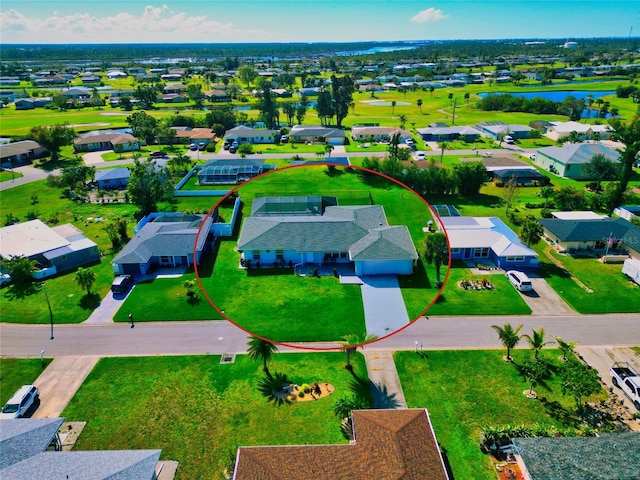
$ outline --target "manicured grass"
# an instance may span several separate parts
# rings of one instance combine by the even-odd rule
[[[12,359],[2,358],[0,361],[0,409],[22,385],[32,384],[44,369],[40,359]],[[44,362],[45,367],[53,360],[45,357]]]
[[[14,179],[17,179],[23,177],[23,176],[20,172],[16,171],[11,171],[1,170],[0,173],[0,182],[10,181]]]
[[[428,409],[437,438],[451,465],[455,479],[493,480],[497,477],[488,456],[480,452],[478,436],[483,426],[526,425],[540,424],[562,428],[561,415],[552,416],[552,411],[572,417],[570,412],[574,405],[572,398],[561,395],[559,378],[555,374],[534,388],[538,395],[546,397],[547,402],[527,399],[522,393],[530,387],[513,365],[502,360],[505,351],[433,351],[425,352],[424,358],[412,352],[396,352],[394,356],[408,407]],[[555,366],[559,365],[557,349],[541,352]],[[525,356],[524,351],[517,350],[512,354],[517,364]],[[594,401],[606,398],[604,389],[601,394],[587,400]]]
[[[518,293],[503,274],[487,275],[472,275],[469,269],[456,261],[450,271],[448,280],[442,294],[428,313],[435,316],[444,315],[530,315],[531,310]],[[465,290],[457,284],[462,280],[481,280],[485,278],[494,284],[494,290]],[[447,268],[443,267],[442,279]]]
[[[104,255],[100,263],[89,267],[96,273],[96,281],[91,290],[93,294],[88,297],[75,281],[73,271],[46,280],[46,287],[53,313],[55,323],[77,323],[85,320],[109,289],[114,275],[110,262],[112,258],[111,244],[104,229],[105,222],[121,217],[129,217],[137,208],[129,204],[102,204],[78,203],[61,197],[61,189],[49,187],[44,180],[20,186],[0,192],[0,215],[3,219],[10,213],[18,217],[21,222],[26,221],[28,212],[36,212],[38,217],[51,226],[70,223],[82,230],[87,237],[96,242]],[[50,319],[46,299],[42,287],[35,282],[33,288],[22,291],[13,284],[0,290],[0,308],[2,312],[2,321],[20,323],[48,323]],[[102,217],[104,222],[87,222],[88,217]],[[30,199],[34,194],[37,198],[37,203],[33,204],[23,199]],[[131,221],[130,228],[134,227]]]
[[[183,286],[183,282],[196,279],[193,269],[189,269],[185,274],[179,277],[167,278],[160,278],[136,284],[123,304],[114,317],[115,321],[125,322],[129,321],[128,315],[132,314],[137,322],[164,320],[175,321],[186,320],[219,320],[223,318],[199,292],[197,285],[195,290],[199,293],[196,301],[190,301],[186,294],[187,290]],[[210,276],[214,261],[213,254],[205,254],[202,259],[199,271],[202,277]]]
[[[621,272],[622,264],[604,264],[596,259],[590,258],[574,258],[568,255],[561,255],[552,251],[553,256],[562,262],[565,268],[589,288],[593,292],[588,292],[569,277],[567,273],[554,264],[541,251],[547,244],[543,242],[535,249],[538,251],[543,274],[550,285],[563,299],[577,311],[584,314],[613,313],[631,313],[640,312],[640,286],[630,280]]]
[[[252,274],[238,268],[239,254],[234,250],[236,242],[226,241],[221,244],[211,279],[203,279],[203,285],[213,302],[241,327],[255,334],[280,342],[295,341],[335,341],[350,333],[362,334],[365,330],[363,304],[359,285],[341,285],[338,279],[331,276],[318,278],[297,276],[289,269],[275,269]]]
[[[278,407],[268,402],[256,389],[257,382],[263,375],[260,362],[254,362],[244,355],[237,356],[234,364],[220,365],[220,356],[102,358],[62,414],[66,419],[88,422],[76,445],[76,450],[107,449],[162,449],[161,458],[180,461],[176,479],[222,478],[221,473],[238,446],[263,445],[346,444],[339,430],[339,421],[332,412],[336,399],[350,394],[349,385],[352,377],[344,368],[345,358],[342,352],[307,354],[280,354],[269,364],[270,372],[284,372],[295,384],[329,382],[337,388],[332,396],[313,402],[302,402]],[[355,354],[353,363],[356,374],[366,379],[364,359]]]

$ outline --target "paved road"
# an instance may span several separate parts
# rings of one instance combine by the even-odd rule
[[[22,174],[24,176],[12,180],[8,180],[0,183],[0,191],[6,190],[12,188],[46,178],[50,174],[56,175],[60,174],[60,170],[46,171],[29,165],[27,166],[17,167],[13,170]]]
[[[122,323],[95,325],[60,325],[54,327],[55,340],[49,340],[49,325],[32,325],[0,324],[0,343],[2,355],[8,357],[38,357],[41,350],[45,348],[47,357],[90,355],[105,356],[130,356],[240,353],[246,352],[247,334],[227,321],[204,321],[200,322],[159,322],[137,323],[132,330],[129,324]],[[422,344],[424,349],[469,349],[502,348],[491,325],[509,322],[515,325],[523,324],[522,333],[530,333],[532,329],[543,327],[549,340],[556,334],[568,341],[576,341],[582,346],[640,346],[640,314],[617,314],[613,315],[588,315],[564,317],[549,316],[497,317],[435,317],[418,320],[400,332],[378,341],[365,348],[377,350],[414,350],[416,341]],[[339,348],[336,344],[298,344],[303,348]],[[286,345],[280,351],[292,351]]]

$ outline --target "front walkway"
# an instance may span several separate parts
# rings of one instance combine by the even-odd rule
[[[397,331],[410,323],[402,293],[395,275],[360,276],[362,282],[361,289],[364,308],[366,330],[368,334],[384,337]]]

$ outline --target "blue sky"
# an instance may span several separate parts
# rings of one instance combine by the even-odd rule
[[[0,15],[0,42],[4,44],[27,43],[160,43],[293,42],[324,42],[525,38],[627,37],[632,26],[634,36],[640,35],[640,0],[456,0],[434,1],[394,0],[189,0],[158,2],[149,1],[72,0],[2,0]]]

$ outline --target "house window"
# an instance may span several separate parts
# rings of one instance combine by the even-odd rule
[[[508,256],[507,259],[508,262],[520,262],[524,261],[524,256]]]
[[[253,260],[260,260],[260,251],[253,251]]]
[[[347,259],[348,257],[348,252],[340,252],[339,257],[339,258],[343,259]]]
[[[489,253],[489,249],[488,247],[484,247],[482,248],[475,248],[474,251],[474,256],[477,257],[488,257]]]
[[[277,250],[276,253],[276,259],[279,260],[284,260],[284,254],[283,250]]]
[[[452,254],[459,253],[460,251],[460,249],[458,248],[451,248],[450,251]]]
[[[599,249],[605,248],[605,242],[603,241],[596,241],[594,247],[594,248]]]
[[[160,262],[163,263],[168,263],[169,261],[169,257],[167,256],[161,256],[160,258]]]

